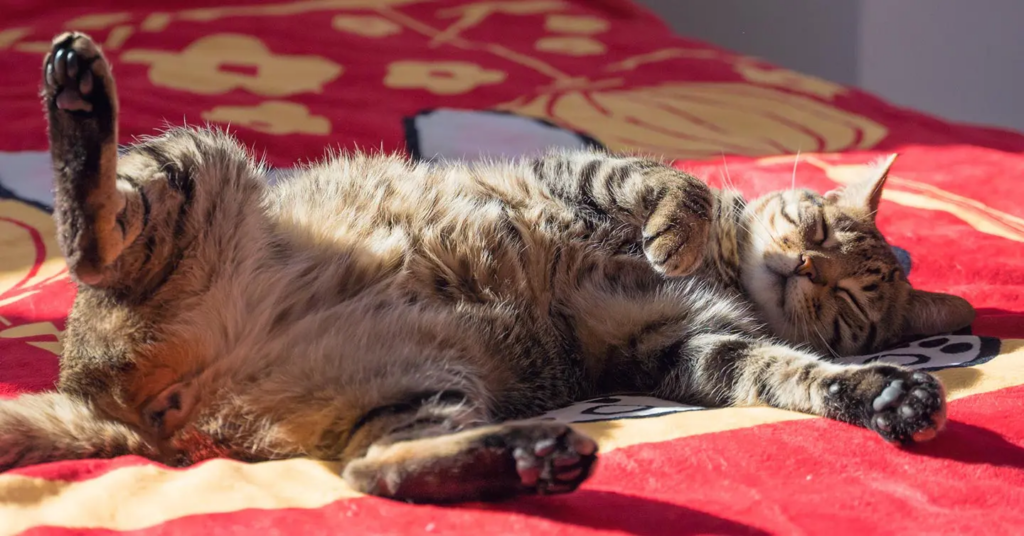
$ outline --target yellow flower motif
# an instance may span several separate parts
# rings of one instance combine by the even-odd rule
[[[50,352],[56,355],[60,355],[62,348],[63,332],[56,327],[52,322],[38,322],[34,323],[15,326],[0,330],[0,339],[36,339],[43,338],[49,340],[37,340],[25,341],[28,345],[37,347]],[[0,328],[4,326],[9,325],[6,319],[0,316]]]
[[[723,152],[750,156],[802,152],[829,152],[870,149],[887,135],[886,127],[867,118],[805,96],[745,83],[707,82],[703,83],[668,83],[657,86],[623,89],[571,90],[521,99],[502,105],[501,109],[548,120],[560,125],[592,135],[614,151],[642,151],[674,158],[698,160],[717,157]]]
[[[240,88],[259,95],[275,97],[307,92],[321,92],[324,85],[341,75],[342,67],[329,59],[314,55],[293,55],[275,54],[259,39],[248,35],[234,34],[214,34],[197,40],[180,52],[139,49],[127,51],[121,57],[122,62],[149,64],[149,79],[155,85],[202,94],[221,94]]]
[[[603,54],[606,50],[605,44],[588,37],[546,37],[538,40],[535,44],[535,48],[540,51],[573,56],[586,56]]]
[[[354,34],[370,38],[380,38],[396,34],[401,32],[402,28],[395,23],[381,17],[375,16],[339,15],[332,18],[332,25],[335,30]]]
[[[11,29],[0,30],[0,50],[3,50],[16,43],[25,36],[30,34],[29,28],[9,28]]]
[[[838,94],[846,92],[846,88],[839,84],[785,69],[760,65],[752,60],[742,60],[734,64],[734,69],[748,81],[759,84],[775,86],[798,91],[831,100]]]
[[[75,18],[66,22],[65,27],[69,29],[82,30],[98,30],[106,28],[129,21],[132,17],[131,12],[117,12],[115,13],[109,13],[89,14]]]
[[[325,135],[331,133],[331,124],[324,116],[312,115],[307,107],[303,105],[284,101],[268,101],[254,107],[240,106],[219,106],[202,114],[203,119],[209,121],[227,123],[249,127],[256,131],[279,135],[294,134],[308,134]]]
[[[439,95],[449,95],[466,93],[482,85],[500,84],[508,77],[504,71],[486,69],[473,63],[457,61],[448,61],[426,62],[409,60],[390,63],[384,83],[387,87],[398,89],[423,89]]]
[[[38,208],[10,199],[0,199],[0,319],[3,307],[37,293],[43,284],[66,276],[66,266],[57,243],[55,225],[51,216]]]
[[[563,33],[592,34],[604,32],[608,29],[609,25],[608,21],[600,18],[591,16],[567,15],[550,15],[546,17],[545,24],[545,29],[552,32]]]

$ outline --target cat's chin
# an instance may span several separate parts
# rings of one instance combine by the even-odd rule
[[[782,274],[763,263],[744,270],[741,279],[746,293],[757,309],[762,319],[779,338],[795,344],[810,344],[817,348],[816,341],[797,336],[804,330],[794,325],[794,320],[804,322],[814,321],[812,318],[806,318],[807,313],[801,305],[813,290],[813,284],[805,278],[797,278],[787,274]]]
[[[775,333],[787,333],[791,330],[785,320],[786,316],[786,307],[789,278],[774,271],[764,264],[759,264],[755,266],[746,266],[742,272],[741,279],[745,292],[756,306],[763,320],[768,323]]]

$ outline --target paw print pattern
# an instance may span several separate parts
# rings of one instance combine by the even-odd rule
[[[1000,348],[1000,340],[995,338],[966,335],[944,335],[920,340],[905,344],[874,354],[862,356],[852,356],[838,361],[849,364],[865,364],[877,362],[899,364],[915,370],[938,370],[946,368],[973,366],[986,362],[998,355]]]
[[[549,412],[536,418],[535,420],[569,422],[574,423],[607,421],[629,419],[650,418],[675,413],[705,409],[699,406],[686,405],[646,396],[609,396],[582,401],[565,408]]]

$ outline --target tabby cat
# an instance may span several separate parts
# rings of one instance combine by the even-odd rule
[[[587,397],[627,391],[705,406],[771,406],[818,415],[869,428],[895,444],[929,440],[945,425],[945,392],[934,376],[888,364],[853,366],[829,363],[830,354],[872,353],[907,337],[947,332],[970,324],[974,311],[963,299],[913,289],[873,220],[890,161],[862,184],[824,195],[802,190],[779,191],[748,203],[734,191],[716,191],[692,176],[652,160],[587,151],[488,164],[414,163],[393,155],[347,154],[307,167],[288,180],[268,187],[266,170],[227,134],[207,129],[176,129],[118,151],[118,103],[109,65],[94,42],[79,32],[59,35],[45,61],[44,97],[55,176],[55,212],[60,246],[79,291],[67,324],[59,389],[0,403],[0,470],[60,459],[136,454],[178,466],[216,455],[252,461],[304,456],[343,462],[345,481],[362,492],[411,501],[497,500],[522,494],[571,492],[593,472],[596,443],[562,423],[523,420]]]

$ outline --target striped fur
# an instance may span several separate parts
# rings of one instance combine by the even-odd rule
[[[932,376],[887,365],[856,367],[827,363],[812,337],[779,321],[761,271],[782,261],[756,225],[777,201],[776,196],[747,203],[734,192],[715,192],[694,177],[648,159],[587,152],[477,165],[412,163],[398,156],[364,154],[334,156],[273,187],[265,185],[265,172],[229,135],[211,130],[177,129],[131,146],[113,161],[117,105],[110,71],[95,45],[80,33],[56,38],[44,90],[56,176],[60,243],[80,290],[67,326],[59,392],[0,405],[0,453],[36,451],[33,457],[0,455],[0,469],[53,459],[131,452],[184,465],[213,454],[253,460],[308,456],[345,462],[345,478],[357,489],[389,497],[435,502],[572,491],[590,474],[597,453],[593,441],[560,424],[521,421],[588,396],[628,391],[712,406],[767,404],[868,426],[893,442],[927,440],[945,423],[943,389]],[[830,343],[844,351],[857,350],[861,336],[850,326]],[[782,202],[804,195],[829,207],[853,199],[787,192]],[[74,431],[53,422],[68,405],[76,407]],[[889,284],[906,286],[900,320],[916,293],[895,274]],[[791,216],[809,238],[813,224],[804,213]],[[850,316],[852,311],[833,299],[828,314]],[[822,259],[859,250],[821,248]],[[896,336],[876,326],[875,345]],[[948,319],[948,310],[929,310],[931,318]],[[845,238],[837,215],[835,241]]]

